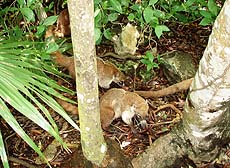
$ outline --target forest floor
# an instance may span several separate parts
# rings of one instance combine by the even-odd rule
[[[141,129],[136,127],[137,132],[133,133],[130,128],[130,127],[123,123],[121,119],[118,119],[114,121],[107,131],[104,132],[105,136],[115,139],[119,144],[126,156],[132,158],[140,154],[159,137],[168,133],[176,123],[174,119],[177,117],[177,113],[173,107],[183,112],[183,107],[187,92],[181,92],[176,94],[170,95],[164,97],[148,99],[148,103],[150,107],[149,112],[149,117],[147,121],[148,125],[148,129]],[[177,50],[186,52],[192,55],[194,62],[197,68],[208,41],[208,38],[211,32],[211,27],[202,27],[196,22],[185,25],[182,25],[174,22],[167,25],[171,31],[164,34],[159,40],[155,39],[148,45],[139,47],[138,53],[143,54],[152,47],[156,47],[157,43],[157,50],[159,54],[162,54],[169,51]],[[37,157],[37,155],[7,124],[2,121],[0,128],[1,127],[8,153],[11,157],[11,167],[18,168],[26,167],[15,162],[19,162],[15,158],[25,161],[33,164]],[[17,113],[13,114],[22,127],[26,132],[38,145],[40,144],[42,150],[44,150],[54,143],[54,138],[46,132],[25,117]],[[161,68],[155,70],[155,75],[150,81],[144,81],[138,76],[124,72],[126,75],[130,75],[131,82],[126,86],[132,90],[159,90],[170,85],[166,78],[165,78]],[[78,146],[80,142],[80,137],[79,132],[75,130],[62,118],[54,112],[50,111],[59,128],[61,131],[61,136],[64,138],[65,142],[75,144],[71,146]],[[71,158],[71,154],[66,153],[60,146],[54,145],[55,147],[51,163],[53,167],[63,167],[62,163],[66,162]],[[111,46],[101,45],[97,47],[97,54],[100,55],[100,54],[111,50]],[[212,163],[213,164],[208,163],[202,167],[204,168],[213,166],[219,168],[224,167],[224,164]],[[74,90],[75,90],[75,84],[70,84],[66,86]],[[70,114],[75,121],[78,121],[78,116]],[[37,167],[47,167],[44,163]],[[159,111],[155,111],[160,107],[165,106]],[[77,149],[73,147],[70,147],[73,152]],[[101,93],[105,91],[104,89],[100,89]],[[71,97],[69,98],[76,99],[76,97]]]

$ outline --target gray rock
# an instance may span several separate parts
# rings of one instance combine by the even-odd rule
[[[196,68],[192,59],[192,57],[190,54],[182,52],[183,51],[174,51],[166,53],[165,53],[161,55],[161,65],[163,69],[164,73],[164,74],[170,83],[173,84],[177,83],[190,78],[194,77],[194,76],[196,72]]]

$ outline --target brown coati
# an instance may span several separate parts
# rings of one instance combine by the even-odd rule
[[[137,94],[133,92],[126,91],[122,89],[114,88],[113,88],[109,90],[100,98],[100,113],[102,128],[105,129],[111,124],[114,119],[121,117],[123,121],[127,124],[132,128],[133,124],[132,119],[134,115],[138,115],[144,120],[147,115],[148,115],[148,111],[149,107],[146,101],[142,97]]]
[[[103,88],[109,88],[110,84],[113,82],[117,83],[121,82],[125,80],[125,75],[113,64],[109,62],[106,62],[99,58],[97,58],[97,70],[98,76],[99,86]],[[64,55],[58,51],[51,53],[51,55],[57,64],[60,66],[67,68],[71,77],[74,79],[76,78],[75,76],[74,59],[73,57],[69,57]]]

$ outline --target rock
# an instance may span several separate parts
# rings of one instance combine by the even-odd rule
[[[164,74],[170,83],[173,84],[177,83],[190,78],[194,77],[194,76],[196,72],[196,68],[192,59],[192,57],[190,54],[182,52],[183,51],[171,51],[173,52],[166,53],[161,55],[161,62],[162,60],[161,67],[163,68]]]
[[[136,44],[137,46],[137,40],[139,37],[140,36],[138,31],[135,26],[132,26],[132,25],[128,23],[122,30],[122,31],[119,37],[118,36],[114,36],[113,39],[112,39],[115,44],[114,47],[115,53],[117,53],[119,55],[125,55],[129,54],[134,55],[137,49]]]

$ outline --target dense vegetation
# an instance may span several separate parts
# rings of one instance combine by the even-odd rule
[[[48,26],[55,24],[58,18],[56,14],[66,6],[67,1],[60,1],[57,5],[54,1],[44,2],[37,0],[18,0],[16,1],[2,1],[0,4],[0,36],[0,94],[1,120],[7,123],[41,156],[43,156],[36,144],[33,142],[17,122],[11,110],[12,108],[21,113],[30,119],[52,135],[67,148],[59,136],[58,130],[54,120],[48,112],[47,105],[57,112],[69,122],[73,127],[78,128],[71,118],[66,114],[53,97],[57,97],[73,103],[74,102],[64,97],[60,92],[67,92],[74,95],[74,92],[62,86],[59,86],[54,79],[58,77],[66,77],[64,74],[60,73],[50,58],[50,53],[60,48],[62,51],[71,48],[71,44],[65,43],[68,38],[58,39],[55,43],[44,40],[44,36]],[[140,31],[144,42],[148,44],[155,38],[160,39],[164,33],[170,31],[169,23],[179,23],[183,25],[189,24],[193,22],[198,22],[202,26],[212,25],[221,8],[222,1],[217,3],[213,0],[189,0],[185,1],[173,0],[138,0],[134,1],[128,0],[95,0],[95,38],[97,46],[103,43],[111,44],[112,37],[120,31],[121,27],[129,23],[136,25]],[[147,66],[147,71],[159,66],[153,59],[161,59],[158,57],[154,57],[151,52],[145,51],[141,62]],[[2,135],[0,131],[0,154],[4,167],[8,167]],[[39,17],[43,11],[49,16],[47,17]],[[49,124],[44,118],[44,115],[49,120]]]

